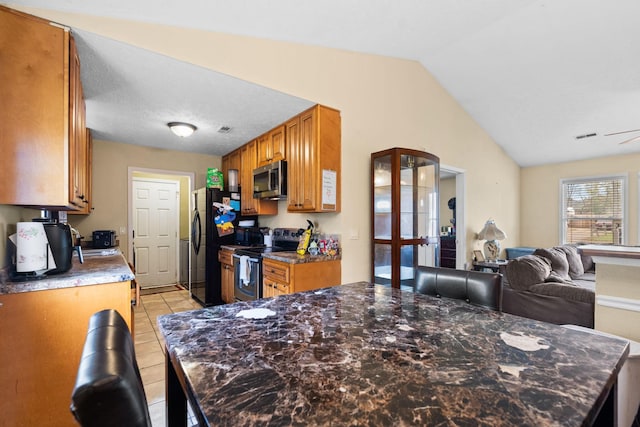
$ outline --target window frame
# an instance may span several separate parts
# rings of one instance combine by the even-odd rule
[[[589,176],[569,178],[561,178],[559,184],[559,241],[563,244],[568,244],[567,239],[565,223],[565,212],[567,207],[565,205],[565,184],[571,184],[586,183],[600,181],[621,180],[623,185],[621,201],[622,205],[621,209],[622,215],[622,234],[620,243],[614,243],[611,245],[625,245],[628,240],[628,235],[629,211],[628,203],[629,181],[627,173],[618,173],[616,174],[610,174]]]

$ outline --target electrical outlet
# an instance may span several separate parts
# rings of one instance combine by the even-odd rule
[[[350,232],[350,239],[353,240],[358,240],[359,238],[359,230],[357,229],[351,229]]]
[[[120,227],[120,235],[125,235],[126,233],[126,227]]]

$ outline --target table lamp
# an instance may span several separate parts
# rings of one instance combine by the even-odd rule
[[[498,259],[501,250],[499,241],[506,238],[506,234],[497,227],[494,220],[489,219],[485,224],[483,229],[478,234],[478,240],[487,240],[484,244],[484,250],[485,258],[490,261],[494,261]]]

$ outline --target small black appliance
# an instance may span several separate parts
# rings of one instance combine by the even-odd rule
[[[92,238],[93,242],[93,248],[99,249],[106,248],[110,248],[116,246],[116,240],[115,236],[116,234],[114,230],[97,230],[93,232]]]

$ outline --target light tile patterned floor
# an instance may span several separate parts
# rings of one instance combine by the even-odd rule
[[[140,302],[134,309],[134,338],[137,361],[140,369],[153,427],[166,427],[165,410],[165,370],[164,345],[158,329],[156,318],[160,315],[202,308],[199,304],[192,299],[187,290],[180,290],[176,287],[174,291],[167,291],[149,294],[141,295]],[[149,290],[142,293],[154,292]],[[194,424],[193,419],[190,424]]]

